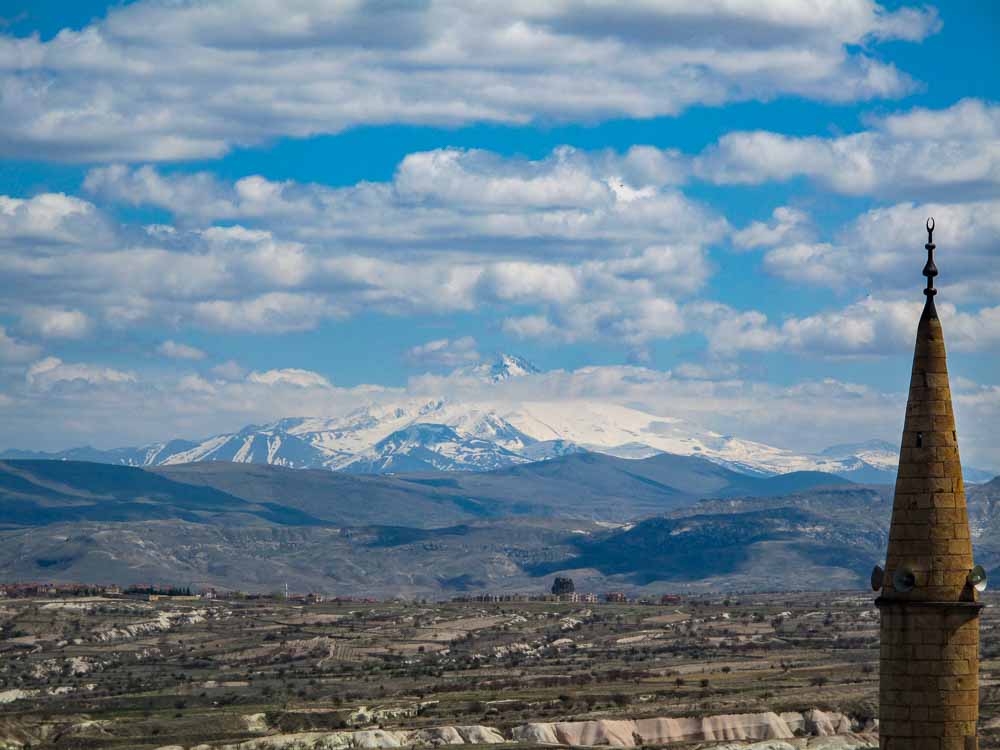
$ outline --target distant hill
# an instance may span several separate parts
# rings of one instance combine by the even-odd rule
[[[699,457],[659,454],[638,461],[591,453],[574,453],[554,459],[484,472],[426,472],[381,476],[221,462],[196,463],[147,469],[72,461],[0,461],[0,579],[142,582],[152,581],[262,590],[283,586],[348,594],[428,596],[479,590],[541,590],[555,574],[572,576],[580,590],[619,588],[641,591],[738,589],[843,588],[863,586],[873,564],[883,561],[893,488],[860,485],[820,472],[796,472],[774,477],[750,477]],[[977,560],[994,572],[1000,565],[1000,478],[967,488]]]
[[[780,497],[707,500],[668,515],[648,519],[627,528],[574,540],[576,556],[535,566],[532,572],[543,575],[580,569],[595,569],[606,576],[616,576],[626,583],[641,586],[656,582],[687,584],[716,582],[727,587],[786,589],[846,588],[863,586],[872,566],[881,560],[887,540],[888,523],[891,512],[891,494],[884,489],[857,487],[819,488]]]
[[[338,593],[421,594],[484,589],[530,589],[541,584],[536,575],[580,556],[579,540],[604,540],[610,526],[656,514],[684,515],[698,498],[718,498],[698,504],[720,515],[747,502],[779,502],[773,494],[822,487],[851,491],[853,484],[826,474],[806,472],[769,478],[749,477],[698,457],[659,455],[636,461],[589,453],[574,453],[560,458],[487,472],[428,472],[390,476],[357,476],[324,470],[294,470],[276,466],[211,462],[144,469],[74,461],[0,461],[0,579],[39,579],[135,582],[166,581],[267,590],[289,581],[301,587]],[[652,570],[598,569],[596,557],[594,570],[574,576],[594,586],[667,580]]]
[[[29,460],[0,462],[0,525],[36,526],[62,522],[117,522],[174,519],[197,523],[247,524],[255,521],[285,525],[314,525],[322,522],[297,509],[270,502],[251,502],[210,487],[195,487],[135,468],[86,462]]]
[[[210,486],[250,500],[282,503],[328,521],[350,525],[361,523],[390,523],[428,527],[468,520],[513,516],[580,518],[619,522],[673,510],[705,497],[757,496],[776,495],[817,486],[852,484],[847,480],[818,472],[798,472],[771,478],[750,477],[696,456],[657,455],[636,461],[587,452],[485,472],[422,472],[380,476],[355,476],[325,471],[295,471],[278,467],[217,463],[205,463],[158,467],[149,470],[181,482]]]
[[[205,462],[149,468],[147,473],[190,485],[217,489],[253,502],[278,504],[310,515],[332,525],[357,526],[378,524],[417,527],[437,527],[495,516],[504,513],[495,503],[468,496],[461,491],[443,490],[426,484],[412,482],[403,477],[347,474],[325,470],[300,470],[268,465],[238,464],[223,462]]]

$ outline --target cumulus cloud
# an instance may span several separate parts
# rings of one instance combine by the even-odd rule
[[[6,244],[18,241],[28,241],[45,244],[71,243],[77,241],[80,236],[89,236],[98,240],[107,238],[109,230],[106,220],[92,203],[79,198],[61,193],[43,193],[30,198],[16,198],[0,195],[0,243]]]
[[[871,0],[791,6],[778,2],[711,3],[707,5],[534,2],[472,4],[442,0],[412,4],[355,2],[332,5],[318,0],[177,4],[146,0],[109,9],[107,16],[79,30],[65,29],[49,40],[0,35],[0,148],[9,155],[29,152],[52,160],[174,160],[220,156],[236,145],[254,144],[278,136],[310,136],[368,124],[399,123],[450,125],[478,122],[525,123],[541,120],[573,121],[677,114],[691,105],[790,95],[842,102],[902,95],[914,86],[906,74],[862,51],[888,39],[919,41],[940,27],[934,11],[907,7],[891,12]]]
[[[274,292],[248,299],[234,300],[208,300],[194,304],[194,318],[209,328],[239,331],[272,332],[284,332],[314,329],[321,320],[334,314],[333,308],[323,296],[312,294],[299,294]]]
[[[504,252],[515,254],[559,251],[576,254],[597,252],[607,244],[684,237],[692,241],[713,241],[726,231],[727,223],[703,205],[688,199],[674,187],[678,171],[650,165],[659,159],[684,164],[687,157],[649,147],[634,147],[623,154],[610,151],[587,152],[560,146],[545,158],[534,160],[512,158],[481,150],[448,148],[406,155],[389,183],[362,182],[342,188],[288,181],[276,182],[257,175],[226,183],[208,173],[166,175],[149,166],[132,169],[120,165],[90,170],[84,184],[89,193],[116,202],[159,207],[170,211],[179,223],[187,225],[224,220],[252,224],[333,246],[377,245],[400,252],[432,247],[452,247],[496,253],[498,242],[505,242]]]
[[[247,376],[247,382],[255,384],[271,386],[280,385],[288,385],[301,388],[329,388],[333,387],[327,378],[316,372],[297,368],[286,368],[282,369],[274,369],[262,372],[254,371]]]
[[[677,303],[669,297],[655,296],[631,296],[624,294],[596,299],[584,299],[562,306],[550,306],[545,314],[508,317],[503,324],[504,331],[520,338],[531,338],[568,343],[603,339],[625,344],[633,348],[640,347],[652,340],[670,338],[683,333],[686,329],[683,313]]]
[[[243,379],[247,373],[245,368],[233,360],[228,360],[211,368],[210,372],[217,378],[227,381],[235,381]]]
[[[55,280],[67,303],[86,299],[106,325],[119,326],[157,319],[224,330],[284,331],[309,329],[328,319],[372,309],[396,315],[470,310],[487,305],[545,317],[565,341],[615,336],[632,344],[679,332],[678,315],[660,316],[649,311],[677,305],[674,298],[698,294],[713,273],[708,247],[725,239],[730,227],[724,218],[675,188],[685,171],[681,154],[651,147],[587,152],[562,146],[541,159],[511,158],[480,150],[447,149],[407,155],[389,183],[364,182],[341,188],[249,177],[228,183],[208,173],[164,173],[152,167],[113,166],[90,170],[84,186],[96,198],[169,210],[177,224],[145,227],[141,237],[122,229],[129,241],[109,250],[80,247],[78,252],[39,259],[16,253],[0,262],[29,289]],[[509,322],[525,335],[529,328]]]
[[[925,198],[947,189],[950,196],[980,198],[1000,193],[1000,105],[967,98],[944,110],[915,109],[882,118],[869,118],[872,129],[838,137],[801,136],[795,137],[767,131],[730,132],[695,159],[694,172],[703,178],[720,184],[757,184],[800,177],[810,178],[829,190],[850,195],[873,195],[881,197]]]
[[[35,334],[47,338],[55,338],[78,339],[84,337],[89,331],[91,326],[88,317],[81,311],[55,307],[37,306],[32,305],[27,307],[22,313],[22,323],[25,328]]]
[[[454,339],[447,338],[434,340],[410,348],[405,355],[405,359],[413,365],[440,368],[452,368],[476,362],[481,359],[475,339],[470,336]]]
[[[937,281],[943,298],[960,303],[996,300],[1000,295],[1000,267],[997,263],[997,249],[1000,242],[1000,200],[959,203],[902,203],[869,210],[836,232],[837,242],[801,241],[781,244],[767,251],[764,257],[764,270],[793,282],[804,282],[837,287],[848,277],[856,284],[894,293],[916,294],[924,283],[920,274],[926,254],[923,248],[926,237],[924,222],[929,215],[936,220],[935,241],[938,246],[938,263],[941,273]]]
[[[28,368],[25,376],[27,384],[34,389],[47,390],[61,383],[78,384],[97,386],[135,383],[137,378],[134,374],[112,368],[83,363],[66,363],[56,357],[47,357],[34,363]]]
[[[769,325],[766,315],[756,310],[738,311],[722,303],[702,301],[691,304],[684,311],[692,325],[706,336],[712,354],[730,355],[745,351],[770,351],[776,349],[781,343],[781,334]]]
[[[192,346],[171,340],[166,340],[157,347],[157,352],[166,357],[173,359],[189,360],[196,361],[204,359],[207,355],[204,351]]]
[[[829,356],[883,356],[911,352],[918,320],[924,303],[919,301],[877,299],[869,297],[839,310],[825,311],[801,317],[790,316],[779,323],[771,323],[765,314],[755,311],[738,311],[721,304],[699,303],[691,305],[685,312],[705,334],[712,352],[723,356],[756,351],[797,351]],[[951,303],[938,303],[937,308],[950,347],[960,351],[993,351],[1000,341],[1000,307],[983,308],[972,312],[960,311]]]
[[[737,249],[745,250],[771,246],[809,237],[812,233],[811,220],[808,214],[802,210],[787,206],[781,206],[774,209],[770,222],[755,221],[742,229],[733,233],[733,244]]]

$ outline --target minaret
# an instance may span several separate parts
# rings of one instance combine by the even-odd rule
[[[880,750],[977,750],[979,611],[976,592],[985,587],[985,575],[973,562],[967,511],[949,384],[942,328],[935,309],[933,219],[927,220],[926,302],[918,325],[892,513],[885,572],[878,568],[873,571],[873,587],[882,591],[876,603],[880,610]]]

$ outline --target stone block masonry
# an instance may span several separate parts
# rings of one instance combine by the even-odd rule
[[[917,331],[881,596],[877,601],[880,611],[880,750],[978,750],[979,603],[968,576],[974,565],[962,473],[949,382],[943,331],[935,309],[933,245],[929,237],[926,300]]]

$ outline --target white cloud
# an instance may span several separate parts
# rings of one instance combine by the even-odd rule
[[[503,331],[520,338],[535,338],[551,342],[555,341],[568,343],[591,340],[606,340],[624,344],[634,348],[640,347],[652,340],[670,338],[686,331],[683,312],[673,299],[661,296],[622,293],[614,296],[608,295],[597,298],[583,298],[570,304],[548,307],[546,314],[509,317],[503,323]]]
[[[208,173],[164,175],[149,166],[132,170],[121,166],[92,169],[84,185],[93,194],[117,202],[161,207],[171,212],[184,225],[231,219],[259,225],[303,241],[322,241],[329,246],[357,251],[357,246],[374,244],[399,252],[431,247],[497,252],[497,242],[504,242],[503,252],[512,254],[566,252],[576,255],[598,252],[608,243],[660,242],[673,237],[701,243],[719,238],[729,226],[702,204],[689,200],[674,188],[675,172],[649,164],[659,159],[679,163],[685,160],[677,153],[638,146],[623,154],[607,151],[585,152],[563,146],[539,161],[511,158],[480,150],[446,149],[410,154],[403,159],[390,183],[361,182],[345,188],[290,182],[273,182],[257,175],[226,184]],[[244,234],[229,239],[260,242],[268,237]]]
[[[33,153],[43,158],[86,161],[163,160],[218,157],[234,146],[252,144],[278,136],[309,136],[367,124],[398,123],[450,125],[474,122],[516,123],[673,115],[692,105],[793,95],[840,102],[905,94],[913,87],[905,73],[858,50],[891,38],[917,42],[940,27],[934,11],[906,7],[892,13],[871,0],[800,5],[746,0],[702,4],[571,2],[466,3],[442,0],[410,4],[363,2],[331,4],[319,0],[164,3],[147,0],[109,9],[107,17],[78,30],[65,29],[49,40],[0,35],[0,142],[8,154]]]
[[[289,385],[301,388],[333,388],[329,380],[318,373],[308,370],[292,368],[275,369],[262,372],[254,371],[247,376],[248,383],[271,386],[282,385]]]
[[[889,134],[901,139],[939,139],[943,136],[981,141],[997,139],[1000,135],[1000,107],[975,99],[963,99],[951,107],[939,110],[933,110],[925,108],[915,108],[906,112],[887,116],[880,120],[875,120],[876,125]]]
[[[227,381],[235,381],[243,379],[247,373],[245,368],[233,360],[228,360],[211,368],[210,372],[218,378]]]
[[[0,242],[6,244],[15,241],[29,241],[46,244],[74,242],[81,236],[89,236],[97,240],[106,238],[108,234],[107,224],[94,205],[82,199],[60,193],[43,193],[27,199],[0,196]]]
[[[559,338],[558,328],[544,315],[530,315],[526,316],[508,318],[503,323],[503,331],[519,338]]]
[[[771,323],[765,315],[757,311],[736,311],[724,305],[703,302],[690,305],[685,311],[691,322],[706,334],[711,351],[724,356],[756,351],[788,351],[807,352],[825,356],[849,356],[858,355],[882,357],[911,351],[924,302],[918,301],[877,299],[870,297],[843,308],[801,317],[789,317],[778,323]],[[937,303],[937,308],[949,347],[959,351],[993,351],[1000,342],[1000,306],[965,313],[949,303]]]
[[[0,362],[23,362],[37,357],[40,352],[40,347],[20,341],[10,336],[7,332],[4,326],[0,326]]]
[[[746,351],[768,351],[776,349],[781,343],[780,333],[767,325],[767,316],[757,310],[738,311],[724,304],[713,302],[696,302],[686,307],[684,313],[694,328],[703,332],[708,340],[710,352],[717,354],[731,355]]]
[[[318,295],[275,292],[244,300],[210,300],[194,304],[195,319],[208,327],[236,331],[281,332],[308,330],[316,327],[321,320],[334,315],[334,310],[324,297]]]
[[[777,245],[781,243],[808,238],[812,235],[811,220],[808,214],[801,210],[787,206],[781,206],[774,209],[771,223],[756,221],[733,234],[733,243],[736,248],[743,250]]]
[[[171,340],[166,340],[157,347],[157,351],[164,356],[173,359],[193,360],[195,361],[204,359],[207,355],[204,351],[195,347]]]
[[[82,311],[54,307],[32,306],[26,308],[22,313],[22,323],[25,328],[35,334],[47,338],[55,338],[78,339],[84,337],[90,330],[91,326],[88,318]]]
[[[189,392],[213,395],[217,393],[217,388],[210,382],[196,374],[189,374],[181,377],[177,385],[178,392]]]
[[[373,309],[396,315],[471,310],[481,306],[532,308],[528,317],[544,315],[569,340],[615,336],[634,344],[680,331],[676,316],[664,322],[645,311],[675,303],[674,296],[698,294],[713,272],[707,246],[722,240],[730,229],[726,220],[672,187],[684,170],[678,153],[638,146],[623,154],[611,151],[584,152],[562,146],[540,160],[509,158],[478,150],[446,149],[406,156],[390,183],[360,183],[343,189],[250,177],[228,184],[208,174],[163,174],[150,167],[131,169],[120,166],[91,170],[85,185],[94,194],[111,200],[162,207],[174,214],[181,229],[167,232],[160,226],[143,234],[158,247],[129,248],[90,265],[106,274],[128,267],[120,282],[135,300],[126,306],[115,296],[115,320],[142,315],[230,330],[303,330],[325,319]],[[30,268],[37,274],[64,272],[65,265]],[[202,227],[206,222],[234,220],[241,224]]]
[[[42,390],[49,389],[60,383],[77,383],[95,386],[128,384],[137,382],[134,374],[107,367],[82,363],[65,363],[57,357],[47,357],[32,364],[26,372],[26,381],[29,386]]]
[[[794,282],[805,282],[838,288],[848,279],[856,287],[912,296],[917,295],[925,282],[920,275],[926,255],[923,245],[926,240],[924,222],[929,215],[936,220],[935,241],[938,247],[936,258],[940,273],[936,283],[941,292],[940,299],[961,303],[996,300],[1000,295],[1000,265],[996,262],[1000,241],[1000,200],[961,203],[904,203],[869,210],[835,233],[838,242],[796,242],[775,247],[764,255],[764,268],[771,273]]]
[[[946,187],[949,196],[979,198],[1000,193],[1000,106],[969,98],[943,110],[915,109],[880,119],[870,118],[871,130],[830,138],[814,136],[794,137],[768,131],[730,132],[695,159],[694,172],[707,179],[721,184],[757,184],[800,177],[813,179],[826,189],[851,195],[901,196],[909,198],[939,195]]]
[[[476,362],[481,358],[474,338],[470,336],[454,339],[441,339],[433,340],[411,348],[406,352],[405,358],[412,364],[419,366],[452,368]]]
[[[1000,344],[1000,305],[971,312],[959,312],[949,305],[942,305],[940,310],[947,342],[959,351],[975,351],[996,352]]]

